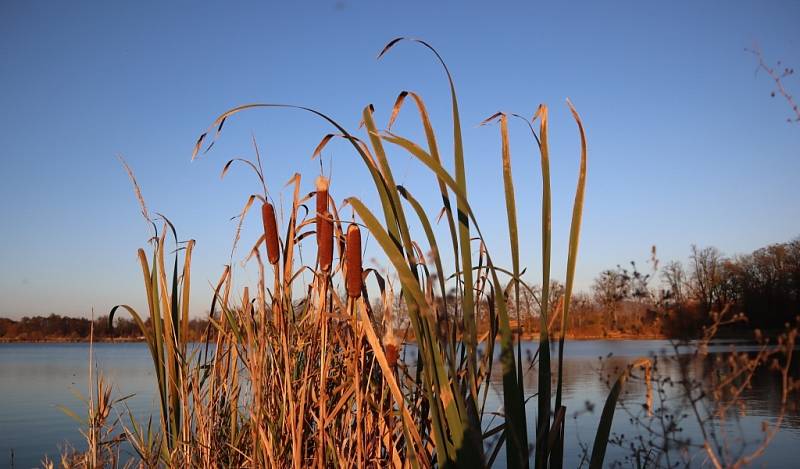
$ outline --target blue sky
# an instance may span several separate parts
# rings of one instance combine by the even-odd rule
[[[213,4],[186,2],[1,2],[0,6],[0,110],[2,183],[0,187],[0,315],[104,313],[116,303],[144,304],[135,252],[149,236],[126,176],[115,156],[123,154],[135,171],[150,209],[169,215],[183,238],[195,238],[193,312],[200,315],[210,302],[208,282],[215,282],[228,258],[235,222],[228,221],[259,186],[251,174],[240,168],[220,182],[219,173],[227,158],[252,155],[250,136],[255,135],[264,155],[268,183],[275,197],[295,170],[304,173],[304,190],[310,190],[319,165],[309,157],[328,127],[298,112],[256,111],[231,119],[215,149],[199,161],[189,162],[196,137],[225,109],[248,102],[286,102],[316,107],[355,131],[364,105],[375,104],[378,125],[384,126],[398,91],[415,90],[424,97],[447,155],[450,120],[447,88],[441,70],[426,50],[405,43],[379,62],[375,57],[385,43],[399,34],[424,38],[440,50],[453,73],[460,99],[471,197],[497,261],[507,262],[498,128],[476,125],[499,109],[531,116],[540,102],[550,105],[554,202],[554,276],[563,277],[570,212],[578,164],[578,135],[563,100],[570,97],[583,117],[589,139],[589,173],[577,286],[587,289],[598,271],[629,260],[646,261],[651,244],[657,246],[661,260],[686,260],[690,244],[714,245],[731,255],[800,235],[800,126],[784,122],[791,112],[784,100],[769,98],[772,84],[745,49],[758,42],[768,60],[800,66],[800,3],[796,2],[481,2],[296,2]],[[525,127],[514,123],[511,142],[523,246],[522,261],[536,283],[539,273],[539,200],[541,188],[537,157]],[[374,205],[374,194],[355,155],[340,143],[325,150],[325,170],[332,166],[334,198],[358,195]],[[437,213],[434,179],[404,153],[392,153],[397,178]],[[409,107],[401,116],[396,131],[417,138],[420,129]],[[245,225],[244,247],[257,237],[257,218]],[[241,268],[241,282],[255,282],[254,273]],[[800,94],[800,80],[793,76],[785,85]]]

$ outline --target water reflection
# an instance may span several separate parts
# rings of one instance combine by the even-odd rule
[[[37,467],[44,455],[56,456],[60,445],[68,443],[80,448],[82,443],[77,424],[54,406],[61,404],[83,413],[85,406],[72,392],[86,393],[88,383],[88,346],[84,344],[0,344],[0,467],[9,467],[12,448],[17,468]],[[609,390],[608,377],[613,378],[635,358],[652,356],[671,349],[667,341],[572,341],[567,344],[564,368],[564,403],[567,407],[565,467],[576,467],[581,464],[582,446],[591,448],[601,409]],[[98,367],[104,370],[119,394],[136,394],[127,403],[136,416],[144,418],[158,408],[151,360],[145,344],[96,344],[95,351]],[[761,422],[766,419],[773,422],[780,407],[780,387],[775,375],[764,370],[754,376],[751,387],[743,394],[746,415],[737,422],[731,421],[727,429],[734,437],[744,436],[743,443],[732,437],[731,445],[743,450],[753,447],[761,436]],[[646,386],[642,379],[633,379],[627,384],[623,397],[625,406],[616,409],[613,432],[627,442],[644,433],[636,421],[647,415],[642,405],[645,401]],[[794,467],[800,438],[800,413],[795,406],[786,415],[781,430],[758,463],[774,467]],[[703,377],[714,371],[713,354],[702,360],[692,358],[693,348],[681,348],[682,358],[694,377]],[[502,412],[501,379],[497,368],[492,377],[486,403],[486,412]],[[658,359],[658,373],[675,381],[680,377],[681,361]],[[625,467],[629,465],[630,446],[609,446],[606,462],[620,461]],[[701,440],[699,429],[690,415],[680,421],[684,437],[696,443]],[[754,345],[741,342],[716,342],[709,350],[714,353],[727,352],[733,344],[740,351],[755,350]],[[524,385],[527,396],[535,393],[538,387],[536,368],[531,368],[525,374]],[[667,404],[676,408],[686,403],[679,400],[677,384],[665,387]],[[535,435],[536,401],[533,397],[526,406],[530,436]],[[522,356],[534,356],[537,342],[525,342]],[[488,413],[483,423],[487,427],[494,426]],[[705,461],[699,455],[691,465],[701,465]],[[413,347],[407,347],[406,352],[413,356]],[[800,370],[796,365],[793,372],[796,377]]]
[[[565,459],[565,467],[581,466],[584,449],[591,447],[601,410],[613,382],[622,370],[639,357],[651,357],[655,367],[653,374],[654,400],[653,410],[645,408],[647,388],[643,373],[634,369],[634,378],[628,381],[615,414],[612,430],[616,445],[609,445],[605,462],[626,467],[637,464],[630,456],[639,444],[651,447],[653,443],[663,447],[665,433],[675,440],[689,443],[688,447],[681,448],[670,442],[670,454],[661,456],[660,464],[687,462],[693,466],[704,461],[705,455],[699,446],[703,437],[683,385],[686,380],[706,380],[715,370],[715,358],[735,348],[738,352],[756,352],[758,346],[744,342],[715,342],[709,348],[709,354],[703,358],[696,357],[694,347],[681,347],[676,350],[666,341],[575,341],[568,344],[565,350],[563,394],[569,420],[566,427],[567,445]],[[729,455],[746,454],[753,451],[763,439],[762,421],[774,423],[781,406],[780,376],[763,366],[753,376],[750,387],[742,393],[742,413],[731,413],[724,425],[706,425],[707,431],[713,431]],[[776,467],[794,467],[796,446],[800,441],[800,410],[791,401],[778,433],[759,462]],[[487,409],[502,410],[501,373],[497,368],[492,375],[492,392],[487,398]],[[524,384],[527,396],[534,394],[538,387],[538,374],[534,368],[525,373]],[[529,435],[535,435],[536,398],[527,404]],[[539,344],[533,342],[524,344],[522,356],[533,356]],[[790,375],[800,376],[800,367],[795,360]],[[701,400],[697,404],[702,416],[707,401]],[[668,418],[675,422],[675,432],[663,421]]]

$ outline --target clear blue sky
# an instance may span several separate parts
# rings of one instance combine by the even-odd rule
[[[262,145],[273,195],[296,170],[305,173],[304,190],[310,190],[318,165],[309,156],[328,127],[299,112],[256,111],[231,120],[214,150],[201,161],[189,162],[194,141],[219,113],[236,105],[257,101],[298,103],[319,108],[355,131],[363,105],[374,103],[378,125],[384,125],[398,91],[409,89],[422,93],[443,141],[449,133],[448,95],[442,72],[427,51],[406,43],[378,62],[375,55],[388,40],[401,34],[424,38],[440,50],[454,74],[461,102],[471,195],[498,261],[506,262],[498,128],[475,125],[499,109],[531,115],[541,101],[551,106],[554,207],[554,275],[563,277],[568,225],[578,161],[578,137],[563,100],[569,96],[583,116],[589,139],[589,171],[578,286],[586,289],[598,271],[632,259],[643,262],[654,243],[662,260],[686,259],[690,244],[714,245],[731,255],[800,235],[800,126],[785,123],[790,111],[784,100],[770,98],[771,82],[744,48],[759,43],[768,59],[800,67],[800,2],[588,2],[567,6],[557,2],[438,2],[410,3],[347,1],[202,4],[198,2],[62,2],[8,1],[0,3],[0,125],[3,135],[0,151],[0,317],[50,313],[85,314],[93,307],[100,314],[116,303],[144,304],[135,252],[149,237],[126,176],[115,157],[122,153],[135,170],[150,208],[171,216],[183,238],[196,238],[193,310],[197,315],[207,308],[210,288],[227,259],[235,223],[229,220],[258,186],[253,176],[241,168],[220,182],[221,165],[232,156],[253,156],[249,144],[251,131]],[[517,123],[511,129],[525,264],[538,280],[540,172],[527,130]],[[350,194],[374,201],[364,170],[346,146],[337,143],[326,152],[325,163],[333,162],[334,196],[339,200]],[[404,154],[395,152],[396,174],[425,201],[436,202],[431,176]],[[414,137],[419,127],[408,108],[396,130]],[[243,246],[249,247],[257,233],[257,218],[246,225]],[[795,76],[786,85],[800,96],[800,80]],[[255,281],[254,273],[244,272],[242,280]]]

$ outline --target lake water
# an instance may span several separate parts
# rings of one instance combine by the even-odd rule
[[[78,424],[56,406],[63,405],[84,416],[86,407],[79,396],[87,394],[89,345],[85,344],[0,344],[0,467],[11,467],[12,459],[15,468],[38,467],[46,454],[55,459],[66,443],[81,448],[82,440]],[[606,374],[640,356],[647,356],[669,348],[667,341],[572,341],[566,345],[564,401],[567,407],[565,467],[577,467],[581,460],[580,441],[591,448],[600,413],[608,391]],[[94,352],[97,365],[114,385],[117,396],[135,394],[125,403],[135,415],[144,419],[156,409],[155,382],[148,350],[142,342],[121,344],[94,344]],[[747,415],[736,424],[729,425],[729,443],[733,450],[752,448],[761,435],[761,421],[773,421],[779,405],[778,383],[770,373],[759,374],[745,397]],[[800,450],[800,414],[795,410],[787,414],[782,429],[756,466],[796,467]],[[634,380],[627,388],[626,399],[628,410],[617,409],[612,431],[630,438],[638,433],[629,413],[642,413],[645,391],[643,383]],[[498,377],[493,377],[493,384],[487,400],[486,412],[500,410]],[[606,457],[607,466],[617,459],[629,466],[623,459],[630,452],[610,444]],[[700,441],[699,433],[690,418],[682,423],[685,436]],[[533,438],[536,401],[535,397],[528,402],[529,437]],[[536,371],[526,374],[525,386],[528,396],[536,390]],[[677,374],[677,364],[661,362],[660,373]],[[525,344],[523,355],[535,352],[536,342]],[[716,351],[725,351],[730,346],[718,343]],[[702,466],[705,461],[698,457],[691,465]],[[595,404],[592,412],[585,411],[587,402]],[[695,362],[694,368],[700,370],[705,364]],[[747,345],[738,343],[737,350],[747,349]],[[488,415],[485,419],[486,426],[493,426]]]

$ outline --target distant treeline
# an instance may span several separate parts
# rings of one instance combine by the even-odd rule
[[[691,246],[688,262],[671,261],[664,263],[659,261],[654,247],[646,267],[633,262],[600,272],[594,280],[590,290],[574,294],[566,324],[568,337],[652,337],[687,338],[698,337],[715,314],[726,309],[732,315],[742,313],[747,319],[725,327],[723,334],[750,337],[756,327],[766,333],[779,332],[786,324],[794,325],[800,312],[800,237],[789,242],[770,245],[748,254],[728,257],[716,248]],[[521,291],[522,300],[519,315],[523,330],[529,334],[538,332],[540,325],[539,285]],[[564,285],[554,280],[550,286],[550,300],[548,310],[551,330],[561,327],[560,316]],[[513,308],[515,301],[509,301],[513,317],[518,316]]]
[[[13,341],[89,341],[92,321],[86,318],[76,318],[52,314],[48,316],[23,317],[19,320],[14,320],[7,318],[0,318],[0,340]],[[94,320],[94,339],[98,341],[117,340],[139,340],[142,334],[135,322],[131,319],[119,316],[115,318],[113,329],[109,327],[108,316],[102,316]],[[209,322],[204,319],[192,319],[190,323],[190,335],[193,339],[198,341]],[[150,325],[149,318],[146,324]]]
[[[672,261],[662,269],[661,276],[666,286],[664,302],[666,307],[678,311],[692,307],[700,314],[721,310],[726,305],[731,305],[735,312],[742,312],[747,318],[748,327],[769,330],[783,329],[786,324],[793,325],[800,314],[800,237],[789,242],[774,244],[757,250],[749,254],[727,258],[718,249],[711,247],[701,249],[693,246],[688,265]]]
[[[750,331],[757,328],[766,332],[782,330],[786,324],[794,325],[800,312],[800,237],[789,242],[770,245],[756,250],[750,254],[727,257],[717,248],[692,246],[687,263],[672,261],[660,266],[654,249],[647,273],[642,273],[632,261],[627,269],[620,266],[601,272],[594,282],[591,295],[579,296],[578,303],[583,309],[584,320],[592,316],[610,330],[658,329],[660,333],[669,337],[695,336],[701,332],[703,326],[710,323],[712,314],[726,308],[733,313],[741,313],[748,319],[731,328]]]

